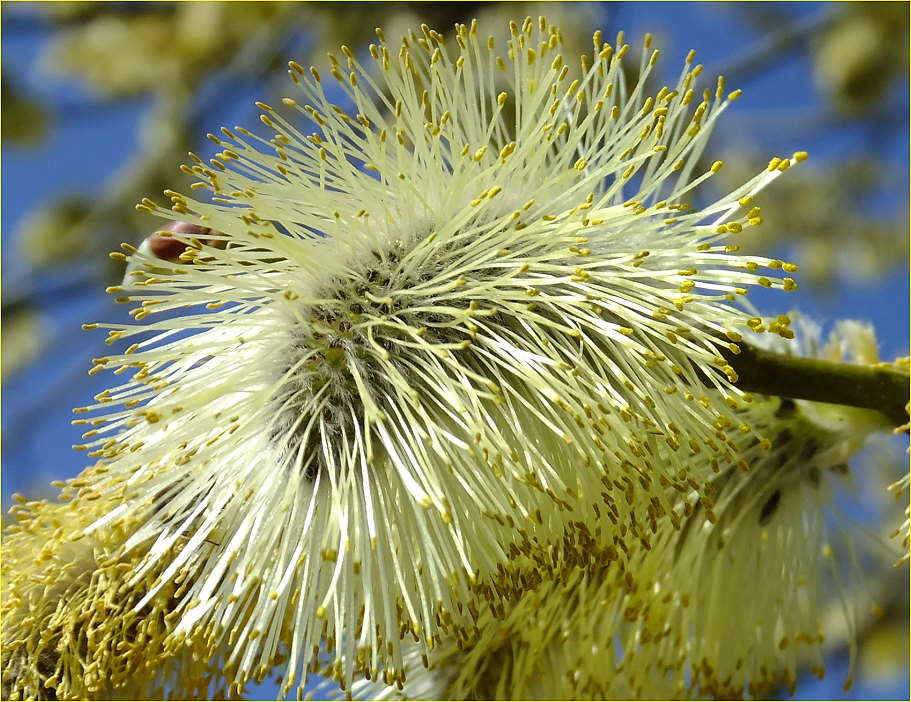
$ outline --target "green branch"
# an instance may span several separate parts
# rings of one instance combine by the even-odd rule
[[[908,423],[909,374],[892,366],[870,366],[790,356],[757,348],[741,343],[739,356],[725,350],[723,354],[738,375],[737,387],[749,392],[844,405],[874,410],[883,414],[897,426]]]

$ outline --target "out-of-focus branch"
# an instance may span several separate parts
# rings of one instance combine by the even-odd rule
[[[259,27],[242,51],[212,79],[206,77],[206,87],[200,96],[195,82],[182,91],[170,89],[159,94],[154,107],[156,124],[165,126],[158,133],[158,138],[143,148],[111,178],[85,216],[75,223],[71,235],[84,243],[86,257],[98,256],[111,245],[109,236],[100,235],[122,221],[125,212],[131,212],[131,204],[150,192],[170,169],[176,170],[176,165],[195,144],[194,137],[202,135],[204,123],[214,119],[212,114],[231,84],[241,73],[252,78],[261,77],[270,71],[274,62],[287,48],[292,38],[286,13],[278,13],[271,21]],[[47,271],[40,271],[36,280],[23,280],[17,289],[27,291],[16,296],[16,304],[30,304],[44,289],[44,282],[40,279]],[[139,238],[139,232],[120,232],[123,239]]]
[[[786,51],[799,45],[806,45],[812,36],[824,29],[836,20],[841,9],[836,5],[832,5],[810,17],[797,20],[783,26],[764,37],[762,41],[748,48],[740,55],[725,60],[719,65],[713,67],[707,72],[711,75],[724,75],[728,80],[736,83],[745,81],[768,68],[769,63],[782,56]]]

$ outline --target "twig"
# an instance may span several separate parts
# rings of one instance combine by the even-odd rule
[[[871,366],[796,357],[764,350],[740,343],[740,355],[723,349],[722,354],[738,374],[737,386],[746,391],[785,397],[852,406],[880,412],[898,427],[908,421],[909,377],[907,373],[890,366]]]

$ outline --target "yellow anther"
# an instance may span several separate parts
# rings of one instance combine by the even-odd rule
[[[725,87],[725,78],[722,76],[718,76],[717,81],[716,94],[716,98],[720,99],[724,93]]]

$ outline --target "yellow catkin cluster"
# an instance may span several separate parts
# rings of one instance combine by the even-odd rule
[[[883,421],[872,412],[859,410],[859,421],[844,421],[842,408],[777,398],[760,398],[749,409],[750,420],[773,435],[773,446],[753,461],[749,473],[730,466],[717,471],[713,500],[693,500],[680,530],[663,523],[650,549],[636,548],[627,565],[603,556],[603,550],[583,540],[565,548],[530,551],[515,556],[509,577],[520,584],[510,605],[499,612],[485,603],[478,605],[477,626],[460,630],[427,657],[416,649],[409,652],[408,683],[388,688],[378,682],[358,682],[351,691],[357,699],[633,699],[763,698],[784,686],[794,692],[798,671],[806,669],[822,678],[827,607],[842,610],[851,629],[853,616],[846,605],[860,572],[838,572],[856,558],[850,545],[835,546],[829,541],[826,512],[834,485],[848,473],[844,462]],[[759,449],[748,437],[741,442],[743,455]]]
[[[231,674],[220,661],[198,656],[187,643],[169,644],[174,597],[179,597],[179,583],[163,591],[138,612],[135,607],[157,574],[136,577],[136,568],[142,561],[141,555],[117,556],[123,533],[98,533],[85,537],[84,530],[110,506],[77,497],[71,502],[26,501],[21,497],[12,511],[17,524],[6,528],[3,541],[2,662],[3,699],[96,699],[114,695],[118,698],[212,699],[211,695],[224,695]]]
[[[24,560],[14,582],[17,608],[43,602],[10,646],[26,653],[15,680],[76,695],[125,684],[136,660],[223,661],[212,685],[238,692],[276,666],[284,694],[303,687],[328,654],[331,675],[347,687],[360,676],[404,686],[408,670],[406,635],[425,657],[451,637],[466,642],[479,635],[481,610],[505,618],[516,599],[580,568],[600,568],[636,582],[635,564],[660,548],[665,532],[682,533],[700,509],[713,522],[718,474],[762,462],[774,443],[747,411],[751,402],[729,360],[747,333],[792,337],[789,317],[755,317],[740,304],[750,285],[792,291],[794,263],[739,253],[736,236],[763,221],[753,197],[807,154],[777,159],[745,184],[697,209],[690,204],[696,189],[720,171],[723,162],[701,162],[712,126],[737,97],[720,78],[700,88],[701,68],[689,54],[676,81],[651,93],[646,86],[659,57],[646,36],[635,80],[622,33],[611,43],[596,31],[590,54],[568,60],[559,28],[529,17],[487,37],[474,22],[446,35],[424,26],[392,47],[381,32],[362,58],[346,46],[325,71],[289,64],[296,93],[278,109],[259,103],[268,138],[241,127],[209,137],[221,150],[184,166],[195,197],[167,189],[170,209],[145,198],[138,208],[181,223],[161,232],[183,246],[175,262],[128,245],[111,257],[129,264],[125,282],[109,291],[131,308],[132,323],[86,324],[107,330],[111,354],[95,359],[92,372],[112,371],[115,385],[78,411],[86,453],[99,463],[69,485],[78,518],[51,540],[50,561],[64,560],[70,544],[90,544],[94,565],[76,571],[58,594],[50,569],[32,577]],[[15,539],[42,539],[46,507],[33,507]],[[199,691],[209,669],[185,662],[188,689]],[[53,647],[61,650],[49,675],[38,661]]]

